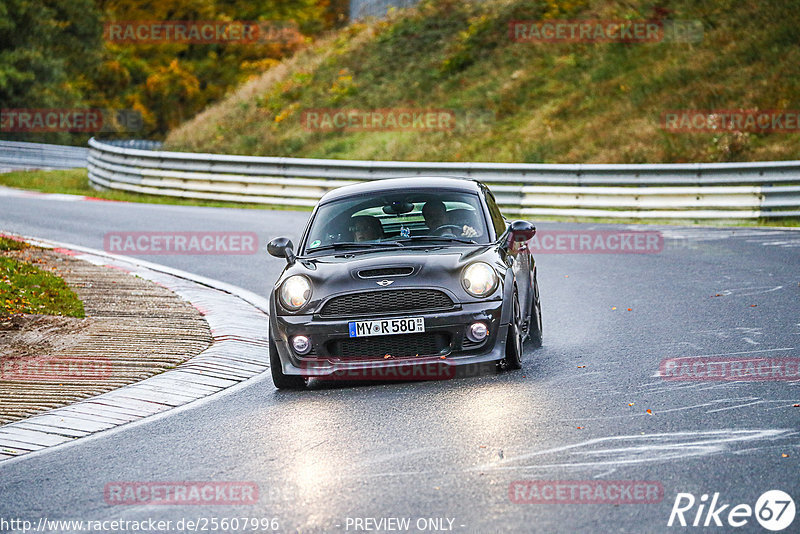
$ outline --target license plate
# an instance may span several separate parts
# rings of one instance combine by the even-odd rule
[[[425,332],[424,317],[413,317],[411,318],[402,318],[379,320],[355,321],[349,323],[349,334],[351,338],[360,337],[414,333]]]

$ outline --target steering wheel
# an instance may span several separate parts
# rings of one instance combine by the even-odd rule
[[[455,236],[459,236],[462,232],[462,227],[457,225],[450,224],[446,224],[440,226],[430,232],[434,235],[441,236],[449,234]],[[455,232],[449,231],[447,229],[455,229]]]

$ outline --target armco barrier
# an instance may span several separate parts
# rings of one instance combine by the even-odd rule
[[[87,163],[88,149],[84,147],[55,145],[48,144],[4,141],[0,141],[0,168],[13,169],[64,169],[86,167]]]
[[[92,139],[88,161],[89,179],[94,187],[178,197],[291,206],[313,206],[324,193],[335,188],[360,181],[407,176],[448,176],[474,178],[490,185],[505,213],[523,216],[554,216],[687,219],[741,219],[800,216],[800,161],[698,164],[531,164],[479,163],[442,163],[330,160],[187,153],[128,148]]]

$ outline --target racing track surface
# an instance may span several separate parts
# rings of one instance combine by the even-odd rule
[[[160,418],[0,464],[0,518],[173,520],[237,516],[279,518],[281,531],[326,532],[355,531],[346,518],[422,518],[450,518],[453,532],[531,531],[536,532],[665,532],[676,493],[720,493],[720,502],[753,504],[765,490],[780,489],[800,498],[800,402],[800,381],[726,382],[668,382],[657,376],[662,358],[706,355],[800,357],[800,232],[770,229],[714,229],[646,226],[635,228],[664,231],[665,249],[660,254],[541,254],[537,256],[544,320],[544,348],[526,348],[523,371],[448,381],[341,386],[318,384],[305,392],[277,392],[267,373],[236,390]],[[238,210],[0,197],[0,229],[102,249],[106,231],[254,231],[262,244],[276,235],[299,237],[307,212]],[[261,490],[257,504],[248,506],[111,506],[104,501],[104,485],[116,481],[208,481],[255,481]],[[516,504],[509,499],[509,483],[518,480],[643,480],[661,482],[665,499],[657,504]],[[152,261],[228,282],[266,295],[283,263],[262,253],[242,256],[142,256]],[[538,229],[633,229],[629,226],[540,223]],[[739,532],[766,532],[752,519]]]

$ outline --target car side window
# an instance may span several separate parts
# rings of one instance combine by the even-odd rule
[[[486,194],[486,199],[492,221],[493,226],[495,230],[497,238],[498,238],[505,233],[507,225],[493,196],[492,193],[487,191]]]

